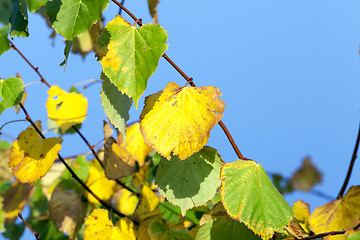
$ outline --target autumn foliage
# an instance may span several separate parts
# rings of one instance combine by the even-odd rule
[[[31,209],[25,221],[38,239],[152,239],[303,239],[325,237],[329,239],[360,239],[359,227],[360,207],[360,186],[352,186],[345,195],[346,182],[337,199],[317,208],[311,214],[308,203],[299,200],[291,207],[281,195],[296,190],[309,191],[316,183],[321,182],[321,175],[309,158],[304,160],[302,167],[289,180],[274,174],[270,178],[260,163],[243,157],[228,133],[224,130],[240,159],[226,164],[217,149],[206,145],[214,125],[219,124],[226,129],[221,119],[225,113],[225,106],[220,89],[210,86],[196,87],[192,80],[182,73],[187,83],[169,82],[165,88],[146,97],[145,104],[138,122],[127,125],[132,102],[138,109],[138,103],[148,84],[148,80],[156,70],[162,56],[177,70],[181,72],[166,54],[168,33],[157,23],[144,24],[133,15],[134,23],[127,22],[120,15],[116,16],[103,28],[102,13],[110,0],[85,1],[71,0],[4,0],[8,5],[8,19],[2,20],[4,27],[0,28],[0,54],[9,51],[21,52],[9,38],[28,36],[28,11],[41,13],[58,34],[66,39],[64,66],[71,50],[76,53],[84,54],[93,50],[103,69],[97,77],[101,79],[101,104],[108,119],[103,123],[104,137],[100,147],[91,146],[80,131],[87,115],[88,101],[75,87],[67,91],[55,85],[51,86],[35,67],[31,66],[49,88],[46,104],[48,120],[58,137],[45,137],[41,122],[35,122],[26,109],[26,89],[20,76],[0,80],[0,114],[6,114],[8,108],[14,107],[24,115],[29,124],[12,143],[0,140],[0,161],[3,168],[0,185],[0,227],[5,237],[18,240],[26,227],[23,223],[15,224],[18,215],[26,205]],[[78,133],[88,145],[92,155],[86,156],[81,154],[65,160],[61,155],[62,135]],[[149,0],[150,13],[157,22],[156,0]],[[83,45],[86,41],[93,43],[89,49]],[[109,4],[115,4],[124,9],[122,5],[114,0]]]

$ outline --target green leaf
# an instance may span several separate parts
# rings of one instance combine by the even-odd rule
[[[60,63],[60,66],[64,66],[64,73],[67,65],[67,63],[68,57],[72,47],[73,41],[67,40],[66,43],[65,50],[64,48],[64,52],[65,60],[64,58],[63,62]]]
[[[8,79],[0,79],[0,114],[7,108],[11,107],[19,103],[22,97],[23,91],[24,91],[23,87],[23,83],[21,79],[19,78],[10,78]]]
[[[46,4],[47,14],[50,18],[50,22],[52,22],[53,26],[58,33],[62,35],[68,40],[73,40],[73,38],[89,29],[92,25],[102,17],[102,12],[107,7],[109,0],[56,0]]]
[[[24,232],[26,226],[25,223],[21,222],[18,224],[13,224],[15,223],[10,224],[6,224],[5,222],[5,232],[2,233],[2,236],[8,239],[15,240],[19,240],[22,236]]]
[[[48,1],[46,0],[26,0],[30,12],[34,12],[36,11]]]
[[[39,233],[39,239],[42,240],[55,240],[53,239],[60,240],[65,240],[69,239],[68,237],[64,235],[61,231],[59,231],[55,225],[52,220],[48,219],[45,220],[41,219],[32,219],[29,221],[29,225],[33,228],[33,230]]]
[[[100,78],[103,79],[102,90],[100,94],[101,98],[101,103],[104,108],[104,112],[105,112],[112,125],[114,125],[123,135],[125,138],[126,130],[126,123],[129,118],[129,110],[132,103],[131,99],[127,96],[119,91],[117,87],[112,84],[108,78],[103,73]]]
[[[10,0],[0,0],[0,23],[4,23],[2,24],[7,25],[9,22],[9,18],[11,11],[12,1]]]
[[[137,108],[139,99],[145,90],[147,85],[147,81],[156,70],[160,58],[167,48],[166,39],[167,41],[167,33],[159,24],[148,24],[144,25],[140,28],[131,25],[119,16],[115,16],[117,17],[108,23],[99,39],[97,48],[100,61],[103,67],[103,71],[114,85],[134,100],[135,106]],[[105,51],[106,55],[102,57]]]
[[[83,156],[78,156],[76,160],[71,164],[71,168],[75,173],[82,181],[86,181],[87,178],[89,174],[89,169],[90,169],[89,165],[89,161]],[[62,177],[64,179],[72,179],[71,173],[69,171],[65,171]]]
[[[27,5],[25,0],[12,0],[12,7],[11,14],[9,20],[11,24],[11,28],[10,35],[11,37],[15,36],[20,37],[27,37],[29,36],[28,29],[28,22]]]
[[[191,240],[192,238],[190,232],[185,229],[183,230],[177,230],[169,229],[165,226],[163,222],[159,220],[155,220],[150,224],[148,228],[148,232],[150,236],[151,239],[160,239],[175,240],[179,239],[184,240]]]
[[[274,231],[281,229],[289,222],[293,214],[291,208],[272,183],[260,164],[250,160],[246,161],[242,160],[238,160],[231,163],[226,163],[221,170],[221,179],[222,181],[220,191],[222,202],[227,212],[233,219],[241,221],[257,234],[264,239],[268,239],[273,235]]]
[[[10,49],[10,43],[8,39],[8,35],[10,30],[10,24],[7,25],[7,26],[0,28],[0,55],[2,55],[2,54]]]
[[[200,221],[200,227],[198,231],[196,236],[196,240],[219,240],[217,239],[226,240],[260,240],[261,238],[255,234],[242,223],[236,220],[231,219],[226,213],[226,211],[221,203],[215,205],[213,209],[208,213],[204,214]]]
[[[162,158],[158,167],[156,178],[156,183],[159,188],[160,194],[168,199],[171,203],[180,207],[183,215],[185,215],[186,210],[196,206],[202,205],[213,198],[220,184],[219,175],[220,177],[220,169],[223,162],[216,150],[210,147],[204,147],[203,149],[184,160],[179,160],[177,156],[174,156],[169,160]]]

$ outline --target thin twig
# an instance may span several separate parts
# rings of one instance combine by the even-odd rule
[[[353,229],[355,230],[356,229],[360,227],[360,224],[358,224],[358,225],[350,229],[346,230],[338,231],[334,231],[322,233],[318,234],[303,238],[300,239],[303,240],[307,240],[312,239],[325,237],[330,235],[331,236],[343,234],[347,231]]]
[[[2,130],[7,124],[18,122],[22,122],[27,120],[19,119],[21,120],[15,120],[9,121],[4,124],[0,127],[0,134]]]
[[[337,199],[343,198],[342,197],[343,195],[349,182],[352,171],[355,161],[357,157],[357,155],[360,139],[360,124],[359,127],[357,138],[354,149],[351,160],[346,177],[343,184],[341,189],[337,197]]]
[[[31,231],[34,235],[37,240],[39,239],[39,233],[35,232],[26,221],[23,217],[21,213],[19,211],[18,214],[19,217],[26,225]]]
[[[225,125],[222,121],[219,121],[219,124],[224,132],[233,148],[239,159],[246,160],[241,153],[230,133],[227,129]],[[193,83],[193,79],[189,77],[171,60],[169,56],[164,53],[162,57],[166,59],[168,63],[170,63],[175,70],[187,81],[187,83],[194,87],[197,86]],[[126,8],[120,3],[116,0],[111,0],[129,15],[140,27],[142,26],[142,22],[137,18]]]
[[[80,179],[72,169],[66,162],[59,153],[58,156],[59,159],[65,166],[75,180],[82,185],[83,188],[87,191],[99,202],[108,209],[112,211],[116,214],[121,217],[126,217],[126,215],[122,214],[100,198]],[[37,126],[36,126],[27,112],[24,106],[20,103],[20,106],[24,112],[26,116],[26,120],[30,122],[33,127],[41,137],[41,138],[46,139],[45,137]]]

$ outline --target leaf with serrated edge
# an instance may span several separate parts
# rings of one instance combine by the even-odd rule
[[[360,186],[352,186],[345,195],[341,198],[328,203],[320,207],[316,208],[309,218],[310,228],[315,234],[331,231],[337,231],[346,230],[354,221],[359,220],[360,212]],[[339,239],[346,239],[346,237],[340,235],[329,238],[332,240]]]
[[[12,169],[14,176],[18,178],[21,182],[25,183],[27,182],[32,184],[45,175],[50,169],[54,161],[58,158],[58,154],[61,149],[62,137],[56,137],[43,139],[34,128],[31,126],[19,134],[18,140],[13,143],[13,147],[11,148],[9,164],[8,164]],[[42,128],[39,121],[35,123],[40,132]]]
[[[30,12],[34,12],[36,11],[48,1],[46,0],[26,0]]]
[[[145,90],[147,85],[147,81],[157,68],[159,60],[167,48],[166,39],[167,41],[167,33],[160,25],[154,24],[146,24],[139,28],[132,26],[120,16],[116,16],[112,21],[108,23],[98,41],[101,44],[96,48],[100,49],[107,48],[107,53],[100,61],[103,67],[103,71],[114,85],[134,100],[135,106],[137,108],[139,99]],[[101,36],[106,36],[105,40]],[[108,42],[107,47],[105,44]],[[109,38],[107,42],[106,38]]]
[[[16,78],[12,77],[14,78],[4,79],[0,79],[0,114],[7,108],[11,107],[19,103],[20,102],[24,91],[23,87],[23,83],[21,79],[22,78]]]
[[[13,0],[12,3],[12,7],[11,14],[9,20],[11,24],[11,28],[10,35],[11,37],[15,36],[20,37],[27,37],[29,36],[28,29],[28,19],[27,8],[27,4],[25,0]]]
[[[264,239],[268,239],[273,235],[274,231],[281,229],[289,222],[293,214],[291,208],[275,187],[265,172],[261,165],[251,160],[236,160],[238,161],[224,164],[221,170],[220,180],[222,181],[220,190],[221,200],[228,214],[234,219],[241,221],[257,234]]]
[[[126,123],[129,118],[129,113],[128,113],[132,103],[132,100],[128,96],[124,94],[113,84],[110,81],[106,75],[102,74],[100,79],[103,79],[102,88],[100,95],[101,97],[101,103],[104,108],[106,115],[110,121],[119,131],[125,135],[126,131]]]
[[[182,160],[187,158],[201,149],[207,142],[210,136],[210,131],[222,118],[225,107],[225,103],[219,98],[221,94],[220,90],[214,87],[182,87],[171,81],[163,90],[147,97],[145,101],[145,106],[140,117],[140,127],[146,143],[150,145],[159,153],[163,156],[169,159],[171,151]]]
[[[53,3],[48,5],[48,9],[51,4],[51,14],[50,21],[52,21],[54,27],[57,32],[62,35],[68,40],[72,40],[76,36],[84,32],[89,29],[92,25],[102,17],[102,12],[107,6],[110,0],[64,0],[60,1],[56,1]]]
[[[221,183],[219,179],[221,166],[223,163],[220,156],[215,149],[208,147],[204,147],[203,149],[184,160],[179,160],[175,155],[169,160],[162,158],[158,167],[156,178],[156,184],[159,188],[159,191],[162,196],[167,198],[171,203],[180,207],[181,209],[182,215],[185,215],[187,209],[201,205],[212,199]]]

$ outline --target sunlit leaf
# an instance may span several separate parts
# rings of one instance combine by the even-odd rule
[[[9,157],[10,158],[8,166],[11,167],[14,175],[16,177],[23,183],[27,182],[32,184],[45,175],[50,169],[54,161],[58,158],[58,154],[61,149],[62,137],[57,137],[42,139],[41,137],[31,125],[29,128],[19,134],[18,140],[13,143]],[[39,121],[35,123],[38,129],[41,131],[41,124]]]
[[[157,6],[160,2],[160,0],[148,0],[148,4],[150,15],[152,16],[154,23],[158,23],[158,19]]]
[[[10,49],[10,43],[8,39],[8,35],[10,30],[10,24],[8,24],[8,25],[1,28],[0,29],[0,55],[1,55],[5,52]],[[1,6],[0,8],[1,10]],[[1,15],[1,11],[0,13]]]
[[[342,198],[335,200],[315,209],[313,213],[310,216],[309,221],[310,225],[310,229],[316,234],[325,232],[334,231],[346,230],[353,221],[359,220],[360,212],[360,186],[352,186],[348,191]],[[330,237],[331,240],[335,240],[346,239],[345,235],[338,235]]]
[[[261,238],[255,234],[242,223],[238,221],[231,219],[227,214],[224,208],[221,203],[215,205],[213,209],[209,213],[205,213],[202,217],[200,221],[200,228],[196,236],[196,240],[216,240],[220,239],[225,240],[237,240],[260,240]]]
[[[156,70],[160,58],[167,48],[166,39],[167,41],[167,33],[160,25],[154,24],[146,24],[139,28],[132,26],[120,16],[116,16],[112,21],[108,23],[98,41],[98,47],[101,57],[106,51],[106,55],[100,60],[103,68],[103,71],[114,85],[118,87],[122,92],[130,97],[134,100],[135,106],[137,108],[139,99],[145,90],[147,85],[147,81]]]
[[[174,156],[169,160],[162,158],[160,162],[156,176],[156,183],[162,196],[166,197],[171,203],[180,207],[183,215],[185,215],[187,209],[204,204],[205,203],[213,198],[220,184],[220,169],[223,162],[220,156],[215,149],[209,147],[205,147],[185,160],[179,160],[179,157]]]
[[[93,163],[90,167],[89,171],[89,175],[86,181],[86,185],[100,198],[105,201],[110,199],[114,193],[114,191],[115,181],[108,180],[105,175],[104,171],[101,168],[94,164]],[[88,199],[91,203],[97,204],[98,202],[90,193],[86,192],[86,195]]]
[[[119,134],[117,141],[117,142],[120,146],[125,147],[128,152],[136,159],[140,167],[141,166],[143,165],[147,156],[152,150],[150,146],[146,144],[140,130],[140,126],[138,122],[135,123],[126,127],[126,136],[125,145],[124,143],[122,134]]]
[[[306,203],[302,201],[297,201],[293,204],[292,209],[294,213],[294,216],[297,220],[302,228],[308,233],[310,233],[309,224],[310,208],[309,204]]]
[[[272,183],[260,164],[250,160],[237,160],[237,161],[223,165],[220,177],[222,181],[220,191],[222,202],[228,214],[234,219],[242,222],[253,231],[264,239],[268,239],[273,235],[274,231],[281,229],[289,222],[293,214],[291,208]]]
[[[310,191],[315,184],[320,183],[321,183],[322,179],[322,175],[321,173],[311,161],[310,157],[306,157],[303,161],[302,164],[301,168],[300,168],[295,172],[291,178],[291,182],[294,188],[298,190],[306,191]]]
[[[7,108],[11,107],[19,103],[22,97],[24,89],[23,88],[23,83],[21,79],[20,78],[16,78],[12,77],[14,78],[4,79],[0,79],[0,114]]]
[[[88,103],[86,98],[80,94],[74,93],[68,93],[63,90],[56,85],[53,85],[48,91],[49,96],[46,103],[46,107],[48,112],[48,116],[51,120],[55,121],[60,128],[64,132],[75,124],[82,123],[85,119],[87,112],[87,107]]]
[[[104,108],[106,115],[110,121],[120,132],[125,134],[125,130],[126,124],[129,118],[129,114],[128,113],[132,103],[132,100],[128,96],[124,94],[113,84],[110,81],[106,76],[107,75],[102,74],[101,77],[103,79],[102,86],[102,90],[100,94],[101,98],[101,103]]]
[[[136,240],[137,234],[134,223],[132,222],[130,218],[122,218],[114,225],[120,229],[122,239],[132,240]]]
[[[105,146],[104,161],[105,173],[108,179],[113,180],[124,177],[131,174],[135,169],[135,160],[128,151],[124,148],[116,144],[115,138],[110,137],[106,142],[104,146]]]
[[[161,215],[161,211],[158,207],[159,203],[159,196],[155,194],[147,184],[144,184],[142,188],[140,193],[142,197],[141,198],[137,208],[134,215],[137,220],[141,221],[152,216],[159,215]]]
[[[220,90],[214,87],[181,87],[172,81],[161,91],[155,94],[148,96],[145,101],[145,106],[141,114],[140,128],[146,142],[164,157],[169,158],[172,151],[181,160],[185,159],[201,149],[207,142],[209,138],[211,129],[219,122],[223,115],[225,104],[219,97],[221,96]]]
[[[109,214],[107,210],[103,209],[96,209],[92,211],[92,212],[87,218],[85,222],[84,240],[112,240],[127,239],[125,238],[121,238],[124,236],[121,232],[119,228],[115,226],[113,226],[113,223],[109,220],[108,215]]]
[[[11,28],[10,35],[11,37],[15,36],[20,37],[27,37],[29,36],[28,29],[28,21],[27,4],[25,0],[12,0],[12,7],[11,14],[9,20],[11,24]]]
[[[62,187],[57,187],[53,193],[50,200],[49,205],[49,213],[51,219],[59,230],[69,235],[70,239],[74,239],[77,231],[78,231],[82,224],[86,215],[87,203],[81,200],[81,196],[75,192],[70,190],[65,189]]]
[[[134,193],[124,188],[122,189],[121,189],[116,193],[114,197],[116,208],[122,213],[128,216],[129,216],[133,215],[135,211],[138,204],[139,199],[138,198]]]
[[[3,199],[3,208],[2,208],[5,215],[6,223],[9,224],[13,224],[18,217],[18,213],[22,211],[25,206],[26,205],[29,198],[30,190],[31,190],[29,184],[23,184],[19,181],[15,181],[7,191],[2,195]]]
[[[60,63],[60,66],[64,66],[64,72],[66,68],[69,55],[71,49],[73,44],[73,41],[67,40],[66,43],[64,50],[64,54],[65,60],[64,58],[63,62]]]
[[[72,40],[76,36],[84,32],[89,29],[92,25],[102,17],[103,10],[107,7],[109,0],[56,0],[48,2],[46,6],[48,15],[50,16],[50,21],[52,22],[53,26],[58,33],[62,35],[68,40]]]
[[[36,11],[48,1],[46,0],[26,0],[30,12],[34,12]]]

